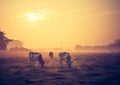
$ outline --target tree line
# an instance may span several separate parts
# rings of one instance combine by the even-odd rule
[[[1,31],[0,32],[0,50],[6,50],[7,48],[7,44],[13,40],[14,39],[9,39],[9,38],[5,36],[5,32]]]

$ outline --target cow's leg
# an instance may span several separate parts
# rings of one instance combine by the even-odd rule
[[[41,63],[41,67],[44,67],[44,61],[41,61],[40,65]]]
[[[62,67],[63,65],[63,60],[61,56],[60,55],[60,59],[59,62]]]
[[[71,68],[71,62],[68,62],[67,65],[68,68]]]
[[[53,56],[49,56],[51,57],[52,60],[53,58]]]
[[[34,60],[30,60],[30,64],[34,64]]]
[[[44,67],[45,62],[44,61],[41,55],[39,57],[38,55],[38,60],[41,65],[41,67]]]
[[[71,60],[71,56],[67,56],[66,63],[68,68],[71,68],[71,64],[72,64]]]
[[[30,61],[30,65],[32,63],[31,59]]]
[[[34,61],[31,57],[30,60],[30,64],[34,64]]]
[[[30,64],[32,64],[32,59],[30,57],[29,60]]]

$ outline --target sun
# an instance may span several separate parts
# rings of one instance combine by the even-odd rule
[[[35,21],[36,19],[36,15],[33,13],[28,13],[27,16],[29,21]]]
[[[27,17],[29,21],[33,22],[39,20],[44,20],[45,18],[45,14],[40,13],[42,14],[38,13],[27,13],[26,16]]]

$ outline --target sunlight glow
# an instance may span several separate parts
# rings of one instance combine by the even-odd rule
[[[36,49],[51,48],[73,48],[77,45],[88,46],[101,45],[105,45],[111,43],[115,40],[120,38],[120,24],[119,26],[120,18],[120,10],[119,3],[120,5],[120,0],[0,0],[0,11],[1,9],[0,18],[0,30],[5,32],[7,37],[11,39],[14,39],[22,41],[24,43],[24,47]]]
[[[28,19],[31,21],[35,21],[36,19],[35,14],[31,13],[28,14]]]
[[[34,13],[28,13],[25,15],[28,19],[28,20],[34,22],[32,21],[43,20],[45,19],[45,15],[44,14]]]

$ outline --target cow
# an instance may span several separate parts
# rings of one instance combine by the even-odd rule
[[[54,52],[49,52],[49,56],[52,60],[54,55],[53,53]]]
[[[61,67],[63,65],[63,61],[66,63],[67,67],[71,68],[72,60],[71,62],[71,57],[70,53],[66,52],[59,52],[58,57],[59,55],[59,60]]]
[[[30,63],[33,63],[35,61],[39,61],[39,64],[41,64],[41,67],[44,67],[45,62],[44,61],[41,54],[37,52],[29,52],[29,55]]]

